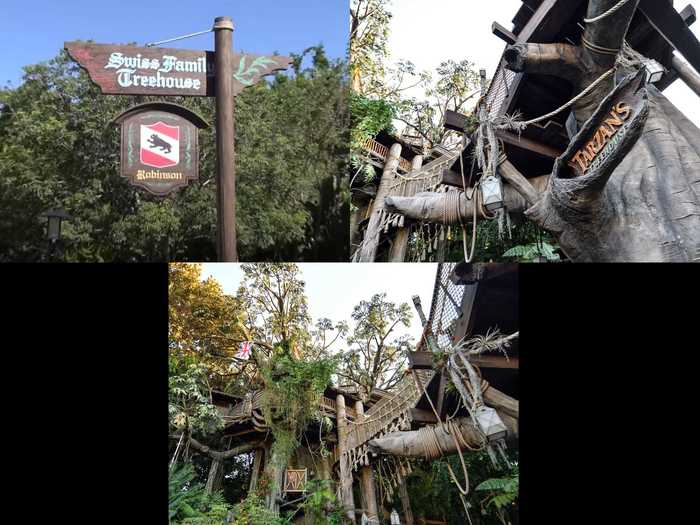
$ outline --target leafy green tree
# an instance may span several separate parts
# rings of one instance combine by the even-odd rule
[[[360,397],[365,401],[369,400],[372,390],[377,388],[389,390],[402,378],[406,361],[405,349],[411,344],[411,336],[396,336],[395,330],[399,325],[409,326],[412,314],[409,306],[406,302],[399,305],[388,300],[386,293],[374,295],[369,301],[362,301],[354,307],[352,315],[355,325],[347,339],[348,350],[342,354],[341,365],[337,373],[340,380],[348,381],[358,387]]]
[[[118,173],[119,131],[111,121],[126,108],[141,102],[163,100],[156,97],[102,96],[83,71],[62,50],[54,59],[26,67],[22,85],[0,89],[0,232],[0,261],[40,260],[46,249],[44,222],[38,215],[49,208],[62,207],[74,218],[64,225],[65,261],[215,260],[216,199],[214,130],[200,131],[200,179],[167,198],[157,198],[128,184]],[[297,56],[292,77],[281,75],[248,89],[236,98],[238,245],[242,260],[345,260],[347,256],[348,188],[343,176],[347,162],[349,120],[345,63],[329,60],[319,45]],[[215,122],[213,99],[202,97],[170,97],[166,100],[184,105],[211,123]],[[302,58],[311,55],[311,66],[302,70]]]

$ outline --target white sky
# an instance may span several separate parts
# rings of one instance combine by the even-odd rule
[[[388,45],[393,60],[411,60],[419,70],[433,71],[442,61],[450,59],[457,61],[467,59],[475,63],[477,69],[486,69],[489,79],[494,74],[505,45],[503,41],[491,33],[491,25],[495,20],[508,29],[513,29],[512,19],[522,4],[522,0],[490,0],[485,1],[467,0],[393,0],[391,10],[393,14]],[[663,92],[690,120],[700,127],[700,100],[681,80],[677,80]],[[685,7],[689,2],[696,8],[700,8],[696,0],[681,2],[676,2],[676,9]],[[690,27],[696,36],[700,36],[700,21]],[[419,89],[406,92],[411,96],[420,97],[423,92]]]
[[[397,335],[407,333],[413,336],[415,344],[423,331],[412,303],[412,295],[419,295],[427,317],[429,311],[438,264],[426,263],[357,264],[353,263],[301,263],[300,266],[302,278],[305,282],[310,313],[314,322],[321,317],[327,317],[335,323],[345,319],[352,328],[351,314],[354,306],[362,300],[369,300],[373,294],[386,292],[388,299],[398,304],[406,301],[414,314],[411,326],[396,331]],[[239,264],[233,263],[203,263],[202,279],[213,277],[220,283],[225,293],[234,294],[244,276]]]

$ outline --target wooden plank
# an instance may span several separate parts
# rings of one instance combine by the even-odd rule
[[[432,411],[416,408],[411,408],[410,413],[410,417],[412,421],[419,423],[429,424],[433,424],[437,423],[437,419]]]
[[[678,50],[695,69],[700,73],[700,42],[688,27],[679,13],[674,9],[672,5],[656,0],[640,0],[639,8],[651,24],[674,49]]]
[[[447,384],[447,378],[445,373],[440,373],[440,379],[438,387],[438,395],[437,399],[436,408],[437,412],[442,416],[444,400],[445,395],[445,391]]]
[[[671,51],[671,64],[663,64],[669,70],[655,86],[662,92],[680,77],[674,66],[673,54]],[[681,18],[684,20],[685,24],[689,27],[695,23],[697,19],[696,12],[692,5],[687,5],[680,13]],[[649,29],[649,32],[653,31],[654,29],[649,23],[645,24]],[[645,36],[649,36],[647,32]],[[633,43],[633,47],[637,46]]]
[[[523,136],[519,136],[511,132],[504,130],[496,130],[496,136],[506,143],[522,149],[536,153],[543,156],[556,159],[563,154],[563,151],[557,149],[545,144],[528,138]]]
[[[466,285],[464,291],[461,306],[461,315],[455,326],[454,333],[453,342],[457,342],[470,334],[473,324],[473,314],[475,301],[478,291],[479,282],[470,285]]]
[[[450,169],[445,169],[442,174],[440,183],[445,185],[459,188],[463,188],[463,184],[461,174],[455,172]]]
[[[519,359],[517,356],[508,358],[508,361],[502,355],[479,355],[471,358],[472,362],[482,368],[514,369],[519,369]]]
[[[508,45],[514,44],[517,40],[517,36],[503,26],[498,23],[494,21],[492,24],[492,33],[496,36],[505,41]]]
[[[445,117],[444,128],[452,130],[463,133],[465,129],[467,120],[466,116],[460,113],[450,110],[446,110]]]

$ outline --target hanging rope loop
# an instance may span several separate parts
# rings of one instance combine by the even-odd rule
[[[582,20],[587,24],[594,23],[602,20],[612,15],[624,7],[630,0],[621,0],[618,3],[605,12],[600,15],[593,18]]]

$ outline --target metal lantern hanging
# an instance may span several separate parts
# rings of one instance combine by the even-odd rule
[[[659,81],[662,77],[666,70],[660,63],[653,59],[648,59],[643,62],[646,73],[646,79],[647,83],[655,83]]]
[[[487,211],[491,212],[499,209],[504,206],[503,197],[503,188],[501,178],[493,175],[488,175],[482,179],[480,184],[483,203]]]
[[[506,437],[507,432],[507,428],[498,414],[493,408],[482,405],[475,410],[474,416],[479,427],[483,432],[490,443]]]
[[[390,521],[391,525],[401,525],[399,516],[396,510],[397,509],[392,509],[392,511],[390,515]]]

